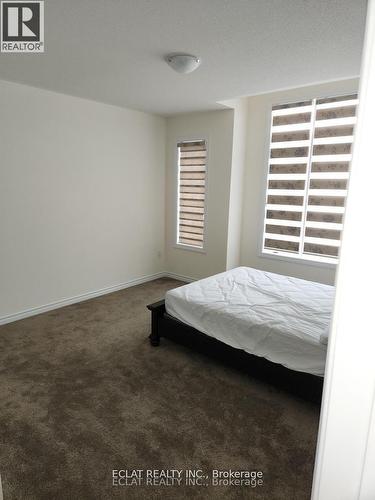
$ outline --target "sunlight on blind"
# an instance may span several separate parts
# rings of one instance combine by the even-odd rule
[[[318,260],[333,261],[338,257],[350,165],[354,126],[356,121],[357,94],[323,99],[314,99],[292,104],[280,105],[272,107],[272,116],[269,163],[267,185],[263,248],[264,253],[281,254]]]
[[[206,169],[207,153],[206,142],[203,140],[191,142],[182,142],[178,144],[178,215],[177,243],[203,249],[204,235],[205,201],[206,185]]]

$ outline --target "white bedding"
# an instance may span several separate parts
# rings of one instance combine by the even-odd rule
[[[324,375],[326,352],[326,341],[328,333],[334,297],[334,287],[245,267],[241,267],[168,291],[166,295],[166,310],[169,314],[200,331],[234,347],[265,358],[294,370],[305,372],[320,376]]]

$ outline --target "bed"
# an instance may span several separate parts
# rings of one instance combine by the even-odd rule
[[[148,306],[152,313],[152,331],[149,339],[152,345],[159,345],[160,337],[165,336],[192,346],[203,344],[207,353],[221,351],[221,358],[237,360],[241,357],[241,364],[254,366],[256,370],[264,373],[264,368],[278,377],[285,378],[286,374],[300,380],[301,388],[315,386],[315,396],[321,392],[325,363],[329,328],[334,298],[334,287],[246,267],[240,267],[235,269],[170,290],[166,294],[165,300]]]

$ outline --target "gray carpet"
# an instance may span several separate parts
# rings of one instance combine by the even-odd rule
[[[5,500],[73,500],[207,498],[301,500],[310,498],[311,483],[319,414],[319,408],[169,341],[163,339],[161,347],[151,348],[146,339],[149,329],[149,313],[145,307],[147,303],[163,298],[165,291],[180,284],[168,278],[159,280],[0,327],[0,468]],[[112,469],[200,468],[209,473],[214,469],[261,470],[264,474],[264,483],[262,487],[236,486],[112,486]]]

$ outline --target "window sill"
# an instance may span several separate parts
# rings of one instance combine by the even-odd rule
[[[175,244],[173,248],[181,250],[186,250],[199,253],[206,254],[206,251],[204,247],[202,248],[192,246],[181,244]]]
[[[307,256],[292,256],[290,253],[276,252],[269,251],[271,252],[262,251],[258,257],[271,259],[276,260],[280,260],[292,263],[313,266],[318,267],[335,269],[338,263],[338,260],[334,261],[330,259],[322,257],[310,258],[305,257]]]

